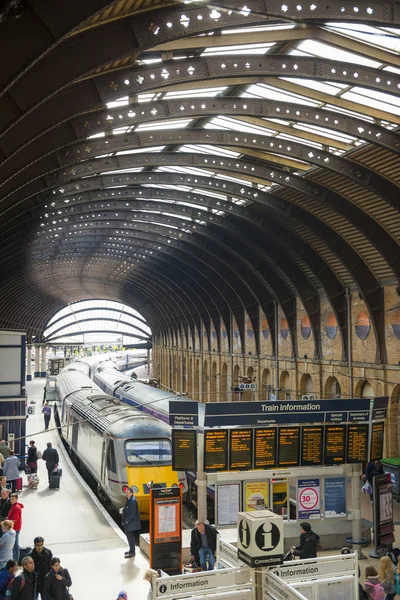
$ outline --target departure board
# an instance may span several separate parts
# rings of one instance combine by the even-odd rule
[[[356,425],[348,425],[347,438],[347,442],[346,463],[361,463],[368,460],[368,444],[369,426],[366,424],[358,424]]]
[[[280,427],[278,430],[278,467],[299,466],[300,442],[300,427]]]
[[[314,466],[322,464],[323,438],[323,426],[307,426],[302,428],[302,439],[301,462],[302,466]]]
[[[204,433],[204,471],[208,472],[221,471],[228,471],[228,430],[206,430]]]
[[[371,440],[370,461],[382,460],[383,455],[384,430],[384,422],[372,423]]]
[[[345,461],[345,454],[346,426],[326,426],[325,431],[324,458],[324,465],[330,465],[343,464]]]
[[[229,455],[229,470],[249,470],[253,468],[253,429],[247,428],[245,429],[231,429],[229,437],[230,442],[229,447],[230,450]]]
[[[196,430],[182,429],[172,429],[172,469],[177,471],[186,470],[197,471],[197,455]]]
[[[276,465],[276,440],[277,428],[255,428],[254,455],[254,469],[263,469],[274,468]]]

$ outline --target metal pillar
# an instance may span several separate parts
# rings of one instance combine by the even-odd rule
[[[204,470],[204,432],[199,430],[197,433],[197,471],[196,475],[197,495],[197,518],[203,521],[207,521],[207,476]]]
[[[32,378],[32,345],[28,343],[27,348],[27,373],[26,380],[31,382]]]
[[[360,468],[359,464],[353,464],[352,467],[352,539],[353,551],[357,554],[359,558],[365,558],[362,553],[361,520],[361,499],[360,476]]]
[[[35,362],[34,373],[34,377],[40,377],[40,347],[39,345],[35,345]]]
[[[45,377],[47,376],[46,351],[46,344],[42,344],[44,345],[41,345],[41,352],[40,371],[40,377]]]

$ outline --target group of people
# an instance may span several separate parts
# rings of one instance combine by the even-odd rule
[[[9,559],[0,571],[0,600],[8,599],[13,600],[37,600],[40,594],[41,600],[66,600],[69,596],[69,591],[72,581],[68,570],[62,567],[58,557],[53,556],[51,550],[45,547],[43,537],[35,537],[34,542],[34,549],[22,559],[22,572],[17,576],[18,561],[14,559]]]
[[[363,588],[361,588],[361,592],[365,600],[394,600],[396,594],[400,592],[400,562],[398,565],[397,569],[389,556],[384,556],[380,558],[378,571],[371,565],[366,567],[365,574],[366,579]]]

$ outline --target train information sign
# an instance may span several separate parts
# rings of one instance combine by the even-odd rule
[[[186,470],[197,471],[197,444],[196,431],[193,429],[172,429],[172,469],[177,471]]]
[[[228,470],[228,430],[206,430],[204,433],[204,472],[224,471]]]
[[[381,460],[383,456],[384,428],[384,422],[381,422],[372,424],[371,441],[370,460],[372,461]]]
[[[254,469],[266,469],[276,467],[276,442],[277,430],[274,426],[273,428],[255,428],[254,455]]]
[[[253,468],[253,429],[249,428],[244,429],[234,429],[230,430],[229,441],[229,468],[232,470],[249,470]]]
[[[311,426],[309,427],[302,427],[301,464],[304,466],[314,466],[321,465],[323,461],[323,426]]]
[[[346,440],[346,427],[338,425],[336,426],[326,426],[325,433],[324,456],[324,464],[329,465],[344,464],[345,460]]]
[[[295,467],[300,465],[300,427],[282,427],[278,429],[278,467]]]
[[[368,448],[369,426],[365,424],[358,424],[356,425],[348,425],[347,440],[347,450],[346,463],[360,463],[368,460]]]

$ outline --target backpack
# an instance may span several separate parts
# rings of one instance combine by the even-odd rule
[[[385,600],[386,595],[380,582],[375,584],[371,582],[366,581],[364,586],[370,586],[374,589],[371,590],[370,596],[372,600]]]
[[[398,573],[396,573],[394,574],[395,578],[395,590],[396,594],[400,594],[400,577]]]
[[[11,590],[13,582],[14,582],[16,578],[12,578],[9,582],[8,585],[7,590],[5,594],[5,598],[7,599],[11,598],[11,594],[12,590]],[[22,590],[25,584],[25,580],[23,576],[21,575],[17,577],[21,581],[20,586],[20,590]]]

